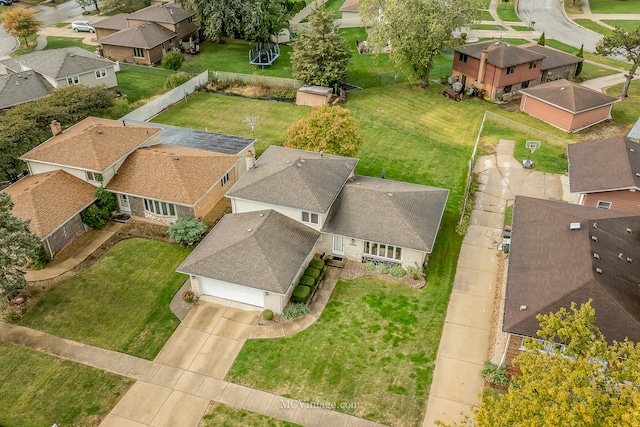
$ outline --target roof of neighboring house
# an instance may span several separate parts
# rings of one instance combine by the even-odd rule
[[[264,210],[251,212],[230,214],[223,217],[220,221],[179,267],[177,271],[187,274],[225,281],[280,294],[284,294],[295,279],[303,264],[313,249],[321,233],[273,210]]]
[[[43,97],[49,94],[53,87],[46,79],[39,74],[34,72],[23,72],[21,73],[11,74],[0,76],[0,109],[7,108]]]
[[[163,130],[158,134],[160,143],[193,148],[202,150],[236,155],[241,153],[254,143],[255,139],[238,136],[191,129],[163,124],[129,120],[127,122],[142,124],[158,127]]]
[[[111,45],[144,48],[149,49],[157,46],[171,39],[178,34],[154,22],[148,22],[131,28],[127,28],[102,38],[98,41],[103,45]]]
[[[640,117],[633,126],[627,135],[627,137],[637,142],[640,142]]]
[[[121,30],[128,28],[127,19],[126,19],[128,15],[125,13],[119,13],[119,14],[112,16],[100,21],[93,23],[93,28]]]
[[[14,72],[20,73],[26,70],[32,70],[43,75],[57,80],[72,76],[79,75],[105,68],[113,67],[115,63],[78,47],[69,47],[49,50],[36,51],[23,55],[0,61],[5,67]]]
[[[567,145],[567,153],[569,168],[570,191],[574,193],[586,193],[634,188],[640,188],[640,145],[630,139],[623,137],[609,138],[611,139],[588,141]]]
[[[45,238],[90,204],[95,200],[94,193],[96,187],[61,170],[25,177],[4,190],[10,195],[14,205],[12,212],[14,216],[30,221],[29,227],[33,233],[41,239]]]
[[[230,170],[238,160],[237,156],[163,144],[159,144],[151,147],[138,149],[128,156],[106,188],[111,191],[192,206],[218,182],[226,172]]]
[[[548,82],[525,89],[521,89],[519,92],[533,98],[558,108],[575,114],[609,105],[619,101],[619,99],[612,97],[578,84],[562,79]]]
[[[178,3],[166,3],[168,4],[150,6],[127,15],[127,19],[167,23],[173,24],[181,22],[191,16],[195,16],[194,12],[183,10]]]
[[[89,117],[53,137],[21,156],[20,160],[35,161],[71,167],[93,171],[102,172],[141,145],[160,130],[155,127],[132,124],[123,125],[123,122],[113,120]]]
[[[541,69],[544,71],[555,68],[578,63],[583,62],[583,58],[564,52],[558,50],[547,46],[543,46],[536,43],[532,43],[530,44],[522,45],[521,47],[540,54],[545,55],[543,60]]]
[[[578,305],[593,298],[592,306],[595,310],[596,324],[609,342],[613,340],[622,341],[627,337],[632,341],[640,341],[640,271],[636,265],[640,260],[640,216],[626,213],[559,202],[516,196],[514,208],[503,323],[504,331],[526,336],[535,336],[540,324],[535,315],[542,313],[556,312],[562,307],[569,308],[573,301]],[[571,223],[580,223],[580,230],[570,230]]]
[[[357,12],[359,9],[359,0],[345,0],[344,4],[341,6],[340,11],[343,12]]]
[[[482,52],[485,47],[488,51],[487,62],[499,68],[505,68],[545,58],[545,55],[500,41],[486,41],[478,43],[471,44],[456,48],[455,51],[463,53],[474,58],[481,59]]]
[[[432,251],[450,190],[383,179],[360,176],[354,176],[347,183],[333,205],[322,230],[327,233],[424,251],[428,253]]]
[[[317,213],[325,213],[329,209],[355,168],[358,159],[282,147],[271,145],[256,162],[254,168],[248,170],[227,194],[228,197],[256,201],[272,205],[295,208]]]

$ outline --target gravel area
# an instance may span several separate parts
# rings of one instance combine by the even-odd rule
[[[508,334],[502,332],[503,312],[504,314],[503,306],[506,287],[506,275],[508,263],[508,256],[500,252],[496,283],[496,287],[494,303],[494,307],[491,326],[492,328],[490,336],[489,359],[494,363],[499,364],[505,351],[508,340]]]
[[[367,271],[364,267],[364,263],[348,260],[341,273],[340,279],[351,280],[356,279],[360,277],[369,276],[377,277],[382,279],[399,282],[407,285],[415,289],[420,289],[424,287],[426,283],[424,278],[416,280],[412,279],[407,273],[402,277],[396,277],[389,274],[382,274],[375,271]]]

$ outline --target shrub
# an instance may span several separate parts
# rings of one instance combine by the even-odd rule
[[[315,278],[316,280],[320,277],[322,273],[321,270],[311,267],[309,267],[305,270],[304,274],[305,276],[309,276]]]
[[[423,269],[416,264],[415,266],[409,266],[407,270],[410,275],[412,279],[417,280],[425,277],[425,275]]]
[[[32,267],[36,269],[41,269],[43,268],[50,262],[51,258],[49,254],[44,248],[45,247],[40,246],[38,249],[36,256],[32,264]]]
[[[510,381],[507,375],[507,369],[504,364],[500,365],[495,364],[488,360],[485,361],[483,371],[482,369],[481,374],[485,381],[493,385],[505,387],[510,385]]]
[[[396,265],[390,269],[390,274],[395,277],[403,277],[406,273],[405,269],[400,265]]]
[[[319,259],[312,259],[309,264],[309,267],[315,268],[322,271],[323,270],[325,266],[325,262],[323,260]]]
[[[389,268],[386,264],[382,263],[376,266],[376,270],[378,273],[385,274],[389,272]]]
[[[269,309],[265,309],[262,313],[262,315],[263,319],[269,321],[273,320],[274,316],[274,315],[273,311]]]
[[[173,89],[190,80],[190,76],[187,73],[181,72],[170,75],[164,81],[164,85],[163,85],[165,89]]]
[[[182,295],[182,299],[187,303],[189,304],[193,302],[194,301],[195,295],[193,291],[191,290],[186,290],[188,291],[184,291]]]
[[[171,224],[170,225],[168,231],[170,237],[178,243],[186,245],[191,245],[200,240],[207,228],[205,224],[197,219],[192,215],[188,215],[180,218]]]
[[[376,269],[376,267],[374,263],[370,261],[364,264],[364,267],[366,271],[372,271]]]
[[[294,319],[301,316],[308,314],[310,311],[309,307],[305,304],[301,303],[296,304],[287,306],[283,311],[283,316],[288,319]]]
[[[316,279],[313,277],[305,275],[303,275],[299,281],[299,285],[307,286],[311,288],[312,289],[315,287],[316,283]]]
[[[309,298],[310,297],[312,288],[308,286],[302,285],[298,285],[294,290],[291,297],[291,300],[296,303],[306,303],[306,302]]]
[[[96,229],[101,229],[104,227],[111,216],[112,212],[117,209],[117,202],[115,196],[102,187],[98,187],[93,193],[97,200],[91,205],[81,212],[81,217],[84,223],[91,228]],[[97,179],[101,182],[102,177],[98,175]]]
[[[182,53],[175,51],[169,51],[162,57],[161,64],[162,67],[168,69],[176,71],[181,68],[184,59]]]

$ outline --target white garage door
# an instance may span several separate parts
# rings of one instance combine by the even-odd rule
[[[205,278],[201,278],[202,291],[203,295],[209,295],[260,307],[264,307],[264,291],[262,290],[216,280]]]

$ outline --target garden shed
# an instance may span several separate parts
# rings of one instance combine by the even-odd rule
[[[333,90],[331,88],[320,86],[312,86],[306,85],[298,89],[296,96],[296,105],[305,106],[320,106],[329,104]]]

